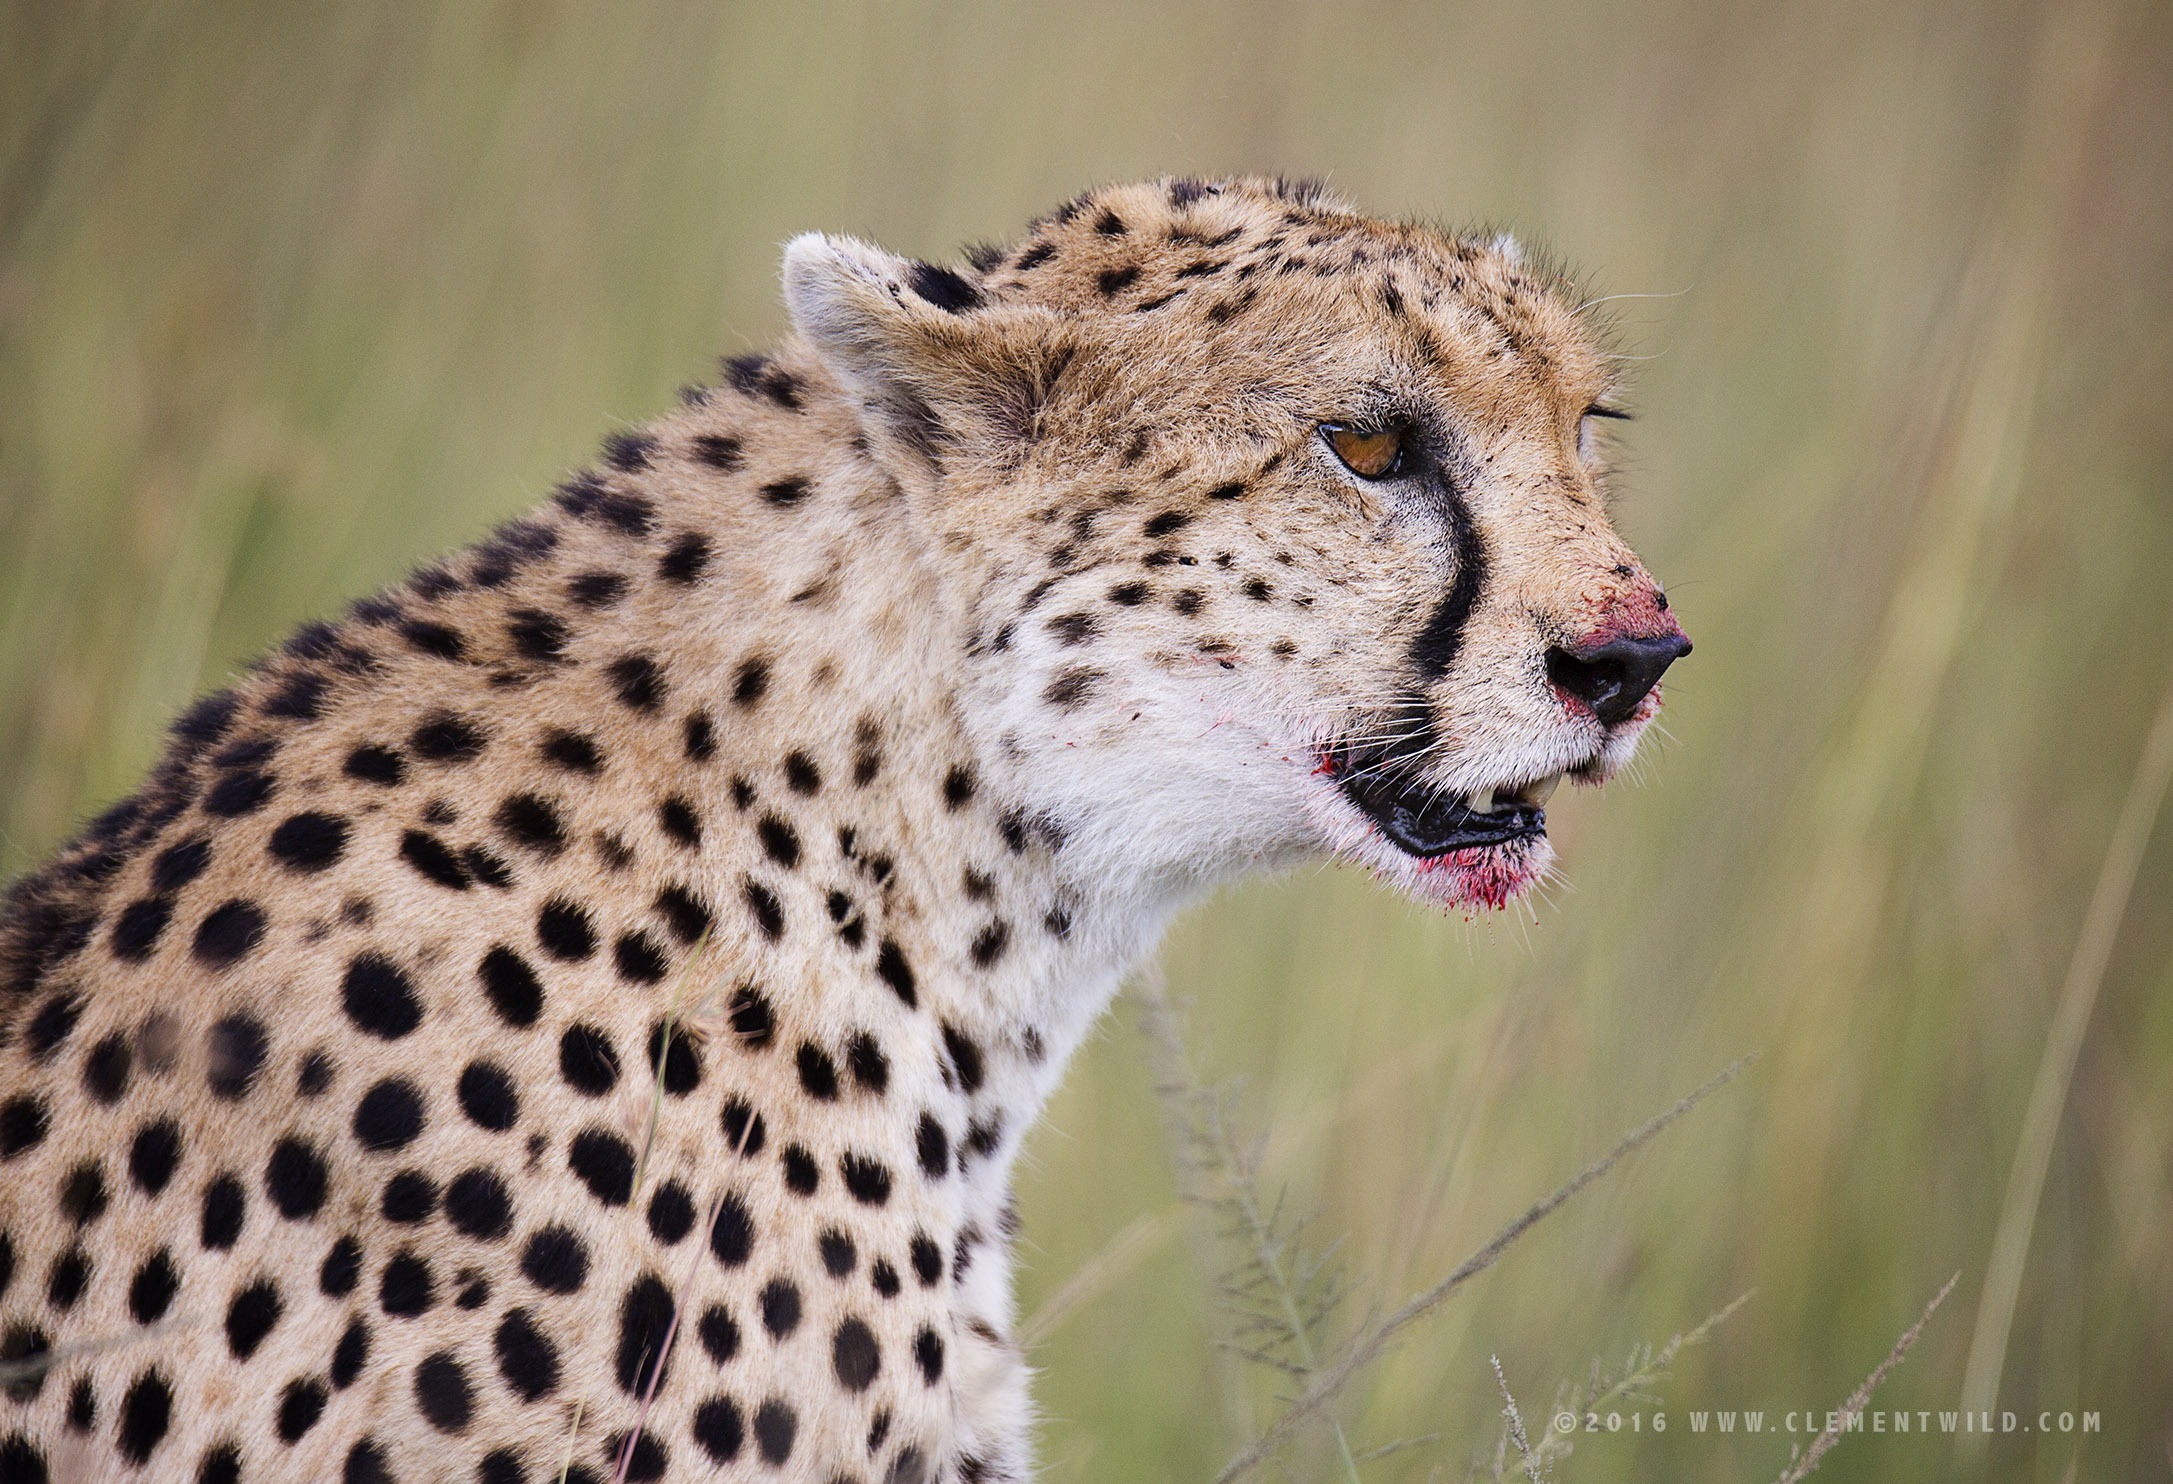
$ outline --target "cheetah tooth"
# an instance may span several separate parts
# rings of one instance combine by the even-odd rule
[[[1495,789],[1488,788],[1472,796],[1469,805],[1473,812],[1481,814],[1488,814],[1494,811]]]

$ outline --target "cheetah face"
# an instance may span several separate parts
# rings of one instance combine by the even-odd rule
[[[1660,706],[1659,674],[1690,648],[1659,587],[1610,526],[1603,498],[1607,428],[1621,415],[1609,359],[1566,284],[1503,240],[1480,242],[1363,218],[1314,192],[1267,184],[1172,182],[1101,193],[1039,224],[1028,241],[960,274],[833,239],[801,239],[787,255],[787,290],[800,328],[860,402],[870,438],[923,523],[971,634],[980,731],[1048,817],[1114,856],[1158,839],[1167,876],[1204,882],[1237,866],[1328,852],[1360,862],[1423,898],[1462,909],[1502,906],[1549,869],[1545,805],[1560,779],[1599,784],[1623,767]]]

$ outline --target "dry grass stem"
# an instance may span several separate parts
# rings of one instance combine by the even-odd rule
[[[1435,1286],[1411,1298],[1398,1309],[1364,1328],[1330,1361],[1255,1441],[1232,1458],[1218,1476],[1218,1484],[1227,1484],[1256,1470],[1291,1437],[1301,1424],[1321,1412],[1363,1368],[1378,1358],[1396,1335],[1433,1312],[1469,1280],[1493,1266],[1522,1235],[1682,1117],[1758,1059],[1754,1052],[1737,1060],[1669,1108],[1625,1135],[1616,1146],[1502,1228],[1492,1239]]]
[[[1886,1377],[1909,1352],[1932,1316],[1957,1283],[1960,1275],[1958,1271],[1934,1295],[1916,1321],[1899,1337],[1890,1351],[1851,1395],[1812,1443],[1777,1480],[1775,1484],[1799,1484],[1837,1443]]]

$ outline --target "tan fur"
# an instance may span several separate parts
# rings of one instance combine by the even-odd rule
[[[1447,905],[1497,903],[1545,868],[1543,839],[1427,861],[1399,852],[1339,790],[1336,772],[1388,731],[1425,724],[1425,748],[1397,760],[1452,793],[1619,767],[1658,700],[1609,729],[1547,683],[1546,651],[1610,633],[1674,632],[1657,589],[1606,522],[1586,411],[1609,395],[1609,363],[1557,281],[1497,245],[1363,219],[1309,187],[1158,181],[1085,197],[970,274],[945,276],[856,243],[802,238],[786,255],[795,337],[631,438],[525,522],[297,641],[190,719],[146,788],[16,889],[0,932],[0,1333],[8,1357],[53,1357],[0,1396],[0,1477],[214,1478],[225,1447],[245,1478],[531,1479],[611,1477],[619,1439],[644,1419],[633,1476],[975,1481],[1030,1473],[1025,1371],[1010,1335],[1008,1167],[1068,1057],[1175,909],[1228,875],[1333,849]],[[1319,426],[1375,416],[1422,420],[1444,471],[1433,485],[1367,484],[1337,466]],[[1485,579],[1438,674],[1413,659],[1459,568],[1458,520],[1485,551]],[[534,973],[535,1018],[486,987],[494,947]],[[519,1098],[511,1128],[479,1127],[464,1092],[500,1078]],[[586,1255],[578,1289],[550,1285],[545,1229],[568,1232]],[[239,1232],[206,1240],[206,1198],[225,1176],[243,1193]],[[422,1121],[397,1148],[398,1126],[366,1092],[411,1083]],[[645,1403],[642,1373],[677,1309],[666,1377]],[[351,1289],[322,1274],[347,1239],[360,1257]],[[260,1336],[244,1293],[263,1283],[278,1301]],[[553,902],[577,908],[594,947],[574,948]],[[805,1150],[818,1184],[801,1194],[787,1150]],[[663,1092],[650,1059],[670,1023]]]

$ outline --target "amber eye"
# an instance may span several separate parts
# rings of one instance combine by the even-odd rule
[[[1381,479],[1397,472],[1403,461],[1406,430],[1397,427],[1377,428],[1362,428],[1339,425],[1323,425],[1323,434],[1340,461],[1355,474],[1368,479]]]

